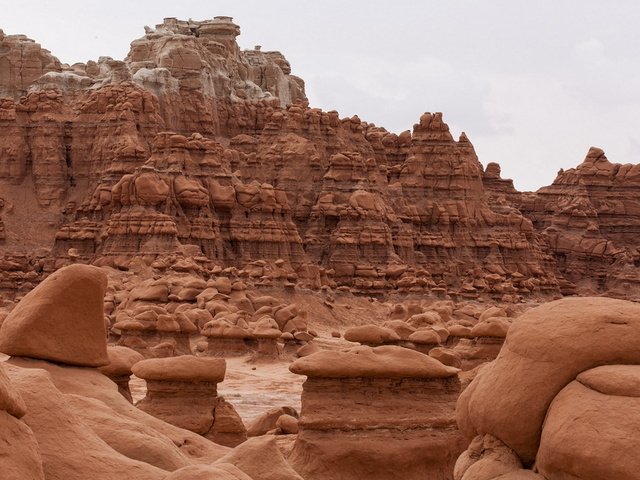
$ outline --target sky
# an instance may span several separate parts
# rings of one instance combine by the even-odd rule
[[[441,111],[455,138],[464,130],[470,138],[482,163],[500,162],[503,178],[512,178],[518,190],[534,190],[553,181],[558,170],[579,165],[591,145],[603,148],[612,163],[640,163],[640,1],[531,0],[395,0],[270,0],[201,1],[187,0],[81,0],[0,0],[0,27],[7,34],[25,33],[67,64],[107,56],[123,60],[131,41],[144,35],[144,25],[154,26],[165,17],[202,20],[219,15],[232,16],[243,32],[237,39],[242,49],[262,44],[263,50],[280,50],[291,63],[293,73],[305,79],[310,105],[375,123],[397,133],[412,128],[424,111]]]

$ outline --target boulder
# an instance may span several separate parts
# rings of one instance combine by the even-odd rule
[[[8,355],[48,360],[71,365],[97,367],[109,364],[106,345],[106,335],[103,310],[103,301],[107,285],[107,277],[103,270],[92,266],[76,264],[60,269],[52,274],[23,298],[7,317],[0,328],[0,351]]]

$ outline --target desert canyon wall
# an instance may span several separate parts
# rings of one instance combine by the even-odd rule
[[[599,149],[591,149],[581,166],[559,174],[553,184],[534,193],[517,193],[511,181],[501,179],[497,163],[482,167],[466,134],[454,139],[440,113],[425,113],[411,129],[397,135],[360,119],[309,107],[303,85],[281,53],[240,49],[235,39],[240,31],[228,16],[208,21],[181,21],[169,18],[133,42],[124,62],[105,57],[84,64],[64,65],[33,41],[21,35],[1,35],[0,118],[0,250],[3,268],[0,288],[29,290],[48,272],[68,263],[83,262],[125,268],[137,256],[145,260],[191,258],[207,270],[217,266],[252,272],[257,261],[262,271],[285,270],[293,282],[316,288],[344,286],[362,293],[419,292],[453,298],[517,301],[532,297],[549,298],[562,294],[585,293],[636,296],[638,252],[632,239],[639,225],[637,201],[631,192],[636,185],[636,166],[611,164]]]

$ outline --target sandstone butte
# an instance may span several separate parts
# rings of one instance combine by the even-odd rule
[[[202,21],[167,19],[134,41],[124,61],[107,57],[68,66],[27,36],[0,33],[0,478],[11,480],[213,480],[525,480],[639,479],[640,375],[640,265],[640,166],[610,162],[601,148],[589,147],[584,161],[536,192],[518,192],[495,163],[481,164],[466,133],[454,138],[440,112],[424,113],[410,129],[397,135],[358,118],[310,107],[304,85],[281,52],[239,48],[240,29],[229,16]]]

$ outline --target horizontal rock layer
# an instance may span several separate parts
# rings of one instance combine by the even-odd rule
[[[423,292],[463,299],[490,298],[507,301],[587,290],[631,297],[638,284],[633,236],[638,232],[637,206],[632,194],[636,167],[611,164],[595,149],[580,167],[561,173],[552,186],[533,194],[519,194],[493,162],[483,169],[466,134],[454,139],[440,113],[425,113],[411,130],[397,135],[354,117],[341,119],[337,112],[310,108],[304,94],[304,82],[291,74],[291,66],[279,52],[241,51],[235,39],[240,31],[228,16],[200,22],[168,19],[132,43],[130,53],[122,62],[105,57],[83,64],[63,65],[34,42],[20,36],[0,36],[5,54],[0,58],[12,73],[0,79],[0,148],[0,255],[21,265],[16,274],[0,276],[0,289],[28,288],[55,265],[41,266],[39,259],[19,257],[41,248],[40,258],[52,259],[57,267],[76,260],[123,266],[139,255],[150,261],[168,255],[189,255],[206,268],[214,266],[247,268],[256,261],[283,262],[280,285],[291,282],[314,288],[344,286],[367,292]]]

